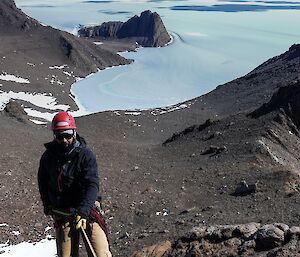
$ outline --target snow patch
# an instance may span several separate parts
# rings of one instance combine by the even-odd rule
[[[10,99],[16,99],[26,101],[31,103],[36,106],[44,108],[51,110],[55,110],[59,109],[60,110],[67,111],[70,107],[71,106],[65,105],[58,105],[55,98],[46,94],[39,94],[41,93],[35,94],[23,92],[19,92],[17,93],[12,91],[6,92],[0,91],[0,110],[4,110],[6,103],[8,103]]]
[[[68,76],[72,77],[73,75],[71,73],[64,71],[63,73]]]
[[[35,110],[34,110],[31,108],[24,108],[24,110],[27,114],[27,115],[38,118],[41,118],[48,121],[51,121],[53,117],[55,114],[47,112],[42,112]]]
[[[49,69],[62,69],[69,66],[65,65],[67,64],[59,66],[56,65],[54,66],[50,66]]]
[[[46,233],[47,232],[53,228],[49,226],[47,227],[46,227],[44,232]]]
[[[76,76],[75,81],[78,82],[84,79],[85,78],[77,77]]]
[[[0,80],[9,81],[11,81],[19,83],[26,84],[30,83],[31,82],[27,79],[22,78],[14,75],[6,74],[1,74],[0,76]]]
[[[16,236],[20,235],[21,234],[20,231],[13,231],[10,233]]]
[[[141,114],[141,112],[127,112],[123,113],[126,115],[130,115],[137,116]]]
[[[45,122],[33,119],[29,119],[30,121],[38,125],[44,125],[48,123],[46,122]]]
[[[42,252],[42,257],[55,257],[56,255],[56,247],[55,240],[44,239],[40,241],[35,243],[31,243],[25,242],[15,245],[8,245],[8,241],[6,244],[1,244],[0,247],[1,257],[23,257],[26,252],[25,256],[36,257],[40,257]]]
[[[192,105],[192,103],[188,103],[190,104],[181,104],[178,106],[172,106],[164,108],[160,108],[154,109],[152,112],[151,110],[151,114],[155,116],[164,114],[178,110],[184,109]]]

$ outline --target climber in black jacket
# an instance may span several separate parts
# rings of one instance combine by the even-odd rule
[[[105,225],[96,218],[102,215],[95,212],[95,205],[99,196],[99,178],[96,158],[92,151],[87,147],[84,139],[78,135],[74,118],[68,112],[59,112],[54,117],[52,121],[52,128],[54,135],[54,140],[45,144],[46,149],[41,158],[38,173],[38,179],[39,189],[44,208],[44,214],[53,216],[55,223],[58,257],[78,256],[79,238],[79,230],[81,227],[87,231],[94,249],[98,256],[111,257],[108,244]],[[68,216],[60,215],[59,212],[69,214]]]

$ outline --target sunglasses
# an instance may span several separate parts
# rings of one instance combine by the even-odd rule
[[[58,140],[68,139],[66,140],[68,140],[72,138],[73,136],[73,134],[61,133],[57,134],[55,134],[55,138]]]

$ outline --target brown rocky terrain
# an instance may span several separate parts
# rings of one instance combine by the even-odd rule
[[[144,111],[137,115],[127,111],[104,112],[77,118],[78,133],[85,137],[88,144],[95,153],[99,162],[105,215],[110,229],[110,242],[114,256],[130,256],[133,252],[148,246],[159,244],[162,248],[156,246],[135,253],[135,256],[153,256],[153,249],[160,249],[156,256],[299,256],[300,187],[299,172],[299,103],[300,45],[294,45],[286,52],[265,62],[245,76],[220,86],[210,93],[175,106]],[[51,219],[44,216],[37,188],[36,177],[39,159],[43,151],[43,143],[53,139],[49,126],[36,125],[28,121],[18,103],[11,103],[0,115],[0,195],[1,207],[0,224],[8,224],[0,227],[0,243],[17,243],[24,240],[36,241],[52,233],[53,229],[45,232],[45,228],[52,225]],[[16,235],[13,231],[19,231],[21,235]],[[11,85],[2,83],[9,89]],[[7,65],[1,62],[2,69]]]

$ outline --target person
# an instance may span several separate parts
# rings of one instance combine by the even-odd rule
[[[54,220],[57,250],[58,257],[77,257],[79,254],[79,248],[80,232],[86,234],[95,253],[88,251],[88,256],[108,257],[112,257],[109,247],[105,222],[100,212],[99,207],[99,180],[98,169],[95,155],[86,145],[84,138],[80,137],[76,129],[75,119],[68,112],[58,112],[54,117],[52,121],[52,127],[54,138],[51,142],[45,144],[46,149],[41,158],[38,173],[38,184],[45,215],[51,215]],[[89,243],[84,240],[86,244]]]

